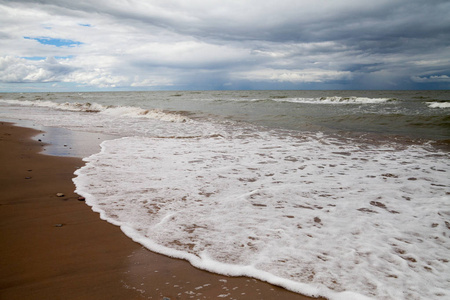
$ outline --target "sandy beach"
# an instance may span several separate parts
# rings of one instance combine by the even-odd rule
[[[62,157],[39,154],[45,145],[30,138],[40,132],[29,128],[17,127],[5,122],[0,122],[0,155],[2,170],[0,174],[0,228],[0,258],[1,262],[0,299],[213,299],[219,297],[227,299],[312,299],[257,280],[242,277],[234,278],[214,274],[196,269],[186,262],[150,252],[124,235],[119,228],[100,219],[74,192],[75,187],[71,180],[75,170],[83,165],[81,158]],[[56,193],[63,193],[61,198]]]

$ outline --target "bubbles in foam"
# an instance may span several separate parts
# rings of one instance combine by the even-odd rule
[[[300,139],[261,133],[245,139],[216,137],[180,139],[128,138],[104,142],[102,152],[88,158],[86,166],[77,171],[77,192],[85,196],[88,202],[108,220],[124,228],[125,233],[153,250],[190,260],[197,267],[221,273],[256,277],[305,294],[319,294],[335,299],[362,299],[347,291],[357,291],[366,296],[378,299],[444,299],[449,296],[450,275],[448,254],[450,249],[449,234],[449,158],[447,154],[431,152],[418,147],[393,145],[366,145],[328,138],[320,135],[305,136]]]

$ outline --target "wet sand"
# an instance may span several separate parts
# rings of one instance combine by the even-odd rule
[[[0,158],[1,162],[0,185],[0,299],[184,299],[282,299],[312,299],[257,280],[243,277],[228,277],[214,274],[196,269],[186,262],[150,252],[124,235],[119,228],[102,220],[74,193],[73,172],[84,164],[80,158],[51,156],[38,153],[46,146],[32,137],[43,133],[29,128],[17,127],[5,122],[0,122]],[[63,193],[64,197],[58,197],[56,193]]]

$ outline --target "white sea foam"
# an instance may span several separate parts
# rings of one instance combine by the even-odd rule
[[[427,105],[431,108],[450,108],[450,102],[427,102]]]
[[[332,97],[310,98],[278,98],[272,99],[273,101],[282,102],[304,103],[313,104],[371,104],[384,103],[393,101],[393,98],[378,98],[356,97],[344,97],[334,96]]]
[[[447,299],[450,295],[449,241],[450,229],[449,179],[450,163],[448,154],[429,152],[421,147],[388,145],[366,145],[314,135],[297,138],[260,133],[243,139],[215,137],[191,138],[182,139],[133,137],[103,142],[101,152],[86,159],[87,164],[76,172],[75,182],[78,193],[86,197],[87,203],[105,219],[121,227],[125,234],[152,250],[188,260],[199,268],[230,275],[245,275],[261,279],[304,294],[325,296],[331,299],[363,299],[368,296],[377,299]]]

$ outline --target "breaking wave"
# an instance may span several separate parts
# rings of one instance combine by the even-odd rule
[[[2,100],[0,102],[13,105],[44,107],[67,111],[82,112],[99,113],[104,115],[143,118],[155,119],[170,122],[175,122],[177,123],[190,121],[190,119],[180,114],[165,111],[158,109],[146,109],[138,107],[128,106],[119,106],[109,105],[107,106],[96,103],[92,103],[86,102],[87,103],[69,102],[59,103],[51,101],[35,100],[37,101],[21,100]]]
[[[308,98],[287,98],[279,97],[271,99],[272,100],[278,102],[306,103],[309,104],[373,104],[391,102],[397,100],[393,98],[378,98],[356,97],[344,97],[334,96],[332,97]]]
[[[450,108],[450,102],[427,102],[428,107],[431,108]]]

